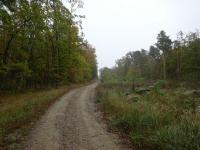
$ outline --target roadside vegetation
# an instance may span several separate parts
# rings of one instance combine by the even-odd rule
[[[15,91],[40,88],[51,87],[73,83],[81,83],[90,81],[96,77],[96,69],[97,71],[95,49],[88,43],[83,34],[81,29],[82,29],[81,23],[84,16],[80,14],[76,14],[75,10],[83,7],[83,2],[74,0],[67,1],[67,6],[71,6],[67,9],[61,0],[4,0],[0,2],[0,79],[0,91]]]
[[[188,94],[186,89],[182,88],[172,89],[158,89],[154,87],[151,91],[146,92],[142,94],[138,94],[138,92],[126,92],[131,91],[131,87],[127,88],[127,85],[124,89],[120,84],[118,88],[116,85],[108,84],[101,84],[97,89],[98,102],[100,102],[102,110],[104,111],[106,116],[109,120],[113,129],[118,129],[124,134],[128,135],[133,143],[134,147],[141,149],[186,149],[184,150],[193,149],[200,149],[200,113],[198,109],[200,102],[193,93]]]
[[[0,104],[0,147],[4,149],[8,148],[9,147],[15,149],[20,143],[23,138],[30,130],[32,126],[41,116],[46,111],[49,106],[70,89],[77,86],[61,86],[63,87],[42,90],[30,91],[23,93],[1,95]]]
[[[100,72],[100,77],[101,83],[97,89],[97,99],[106,117],[110,123],[113,130],[119,130],[124,135],[128,136],[133,145],[137,149],[150,149],[171,150],[178,149],[187,150],[189,149],[196,150],[200,149],[200,94],[199,86],[200,72],[199,68],[200,64],[200,40],[199,33],[190,33],[186,35],[180,32],[177,40],[173,41],[162,30],[158,35],[156,44],[150,47],[149,51],[143,50],[130,52],[120,59],[116,61],[116,66],[112,68],[103,68]]]
[[[95,78],[97,73],[97,67],[95,49],[92,45],[91,46],[83,36],[81,23],[84,15],[80,14],[76,14],[76,10],[83,7],[83,2],[74,0],[66,1],[66,6],[59,0],[1,0],[0,3],[0,83],[0,148],[4,149],[11,144],[19,142],[21,133],[28,131],[29,127],[48,107],[52,103],[59,97],[66,92],[71,84],[80,84],[89,82]]]

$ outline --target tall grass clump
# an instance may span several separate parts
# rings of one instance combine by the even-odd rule
[[[24,136],[31,127],[34,122],[40,117],[53,102],[58,98],[69,90],[69,87],[65,86],[66,87],[61,87],[54,89],[49,89],[38,91],[32,91],[24,93],[19,93],[7,95],[2,96],[0,99],[0,147],[4,149],[9,149],[8,147],[14,144],[18,143],[20,136]]]
[[[179,95],[175,94],[170,91],[160,90],[160,87],[157,87],[147,94],[141,96],[140,100],[136,101],[132,101],[131,99],[128,99],[124,91],[114,87],[110,88],[109,86],[100,85],[97,89],[97,93],[98,101],[100,102],[102,110],[106,113],[111,123],[113,128],[117,129],[123,133],[127,135],[132,142],[135,148],[140,149],[155,149],[174,150],[178,149],[185,150],[196,150],[200,149],[200,115],[197,113],[194,114],[192,110],[190,105],[186,106],[182,106],[180,101],[186,101],[186,99],[182,99]]]

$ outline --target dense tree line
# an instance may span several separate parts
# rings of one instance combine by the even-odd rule
[[[116,66],[110,69],[106,68],[101,69],[101,79],[105,82],[132,81],[138,78],[150,79],[154,80],[159,79],[169,80],[186,81],[200,81],[200,37],[198,31],[193,33],[185,34],[182,32],[177,33],[177,39],[173,41],[166,34],[163,30],[157,35],[157,41],[154,45],[150,46],[149,50],[132,51],[127,53],[124,57],[116,61]]]
[[[0,0],[0,81],[0,90],[7,90],[14,89],[14,90],[26,88],[32,88],[52,86],[69,83],[85,82],[91,80],[96,77],[96,61],[95,50],[80,34],[79,30],[81,26],[80,24],[82,16],[74,14],[73,10],[82,6],[82,2],[75,0],[69,0],[68,3],[71,7],[70,9],[66,8],[63,4],[61,0]],[[77,21],[77,17],[79,17],[80,21]]]

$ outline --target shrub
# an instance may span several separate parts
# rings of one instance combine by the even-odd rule
[[[27,79],[30,77],[31,73],[31,71],[29,69],[27,64],[25,63],[14,63],[16,64],[11,64],[2,66],[0,69],[0,78],[1,82],[0,86],[0,90],[15,90],[23,88],[26,84]]]
[[[155,91],[153,91],[148,94],[141,96],[141,100],[136,102],[130,101],[123,92],[113,86],[113,88],[106,88],[102,85],[100,85],[98,99],[101,104],[103,109],[109,117],[111,121],[112,127],[119,129],[123,133],[128,135],[136,148],[139,149],[167,149],[171,150],[180,149],[186,150],[191,149],[193,150],[200,149],[200,129],[199,114],[194,114],[191,109],[193,103],[187,103],[187,98],[184,99],[176,94],[173,94],[173,92],[169,91],[162,95]]]
[[[199,142],[200,136],[200,130],[199,125],[196,124],[190,121],[191,122],[185,121],[183,121],[178,124],[166,126],[158,130],[155,136],[155,141],[160,148],[163,149],[168,149],[175,150],[173,149],[189,150],[193,150],[200,149],[200,140]]]

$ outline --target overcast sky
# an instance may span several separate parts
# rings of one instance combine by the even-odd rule
[[[143,48],[148,50],[149,46],[155,43],[157,35],[161,30],[165,30],[168,35],[173,39],[176,37],[177,32],[181,30],[184,32],[194,31],[200,28],[200,0],[84,0],[84,8],[81,12],[86,15],[86,19],[83,20],[84,33],[89,42],[96,48],[96,52],[98,60],[98,64],[99,68],[105,67],[111,67],[115,65],[115,60],[120,58],[125,55],[129,51],[138,50]]]

